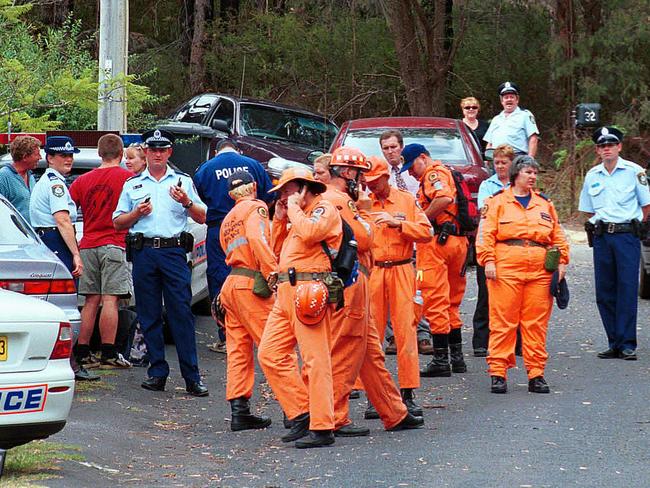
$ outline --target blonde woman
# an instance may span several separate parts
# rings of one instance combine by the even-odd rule
[[[487,122],[478,118],[479,110],[480,112],[480,102],[474,97],[466,97],[461,100],[460,105],[463,117],[462,120],[465,125],[469,128],[483,154],[485,150],[486,143],[483,138],[489,126]]]

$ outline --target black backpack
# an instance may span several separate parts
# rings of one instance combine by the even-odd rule
[[[332,269],[343,282],[345,287],[354,283],[358,274],[358,255],[357,242],[355,238],[354,233],[350,225],[342,218],[342,241],[336,258],[333,258],[325,241],[321,241],[321,245],[324,251],[330,260]]]
[[[456,203],[458,210],[458,215],[453,215],[452,213],[445,210],[445,212],[453,217],[458,223],[461,232],[467,233],[472,232],[478,227],[479,213],[476,205],[472,199],[470,190],[461,172],[451,168],[448,168],[451,172],[455,184],[456,192]]]

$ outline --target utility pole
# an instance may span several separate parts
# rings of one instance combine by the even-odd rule
[[[121,75],[127,76],[128,70],[128,36],[129,4],[128,0],[100,0],[99,64],[99,89],[98,130],[115,130],[123,133],[127,131],[127,97],[124,83],[116,84],[113,80]]]

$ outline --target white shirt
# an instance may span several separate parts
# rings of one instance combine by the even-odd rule
[[[419,188],[419,181],[407,172],[403,172],[401,176],[406,185],[408,191],[416,198]],[[389,183],[393,188],[398,188],[395,175],[395,170],[394,172],[393,167],[389,162],[389,168],[390,172]],[[401,171],[403,164],[398,165],[398,171]]]

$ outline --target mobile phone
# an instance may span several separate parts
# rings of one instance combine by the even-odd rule
[[[179,179],[177,183],[177,187],[179,187],[179,189],[182,185],[182,180],[180,176]]]
[[[148,196],[144,199],[143,203],[148,203],[150,201],[151,197],[149,196]]]

